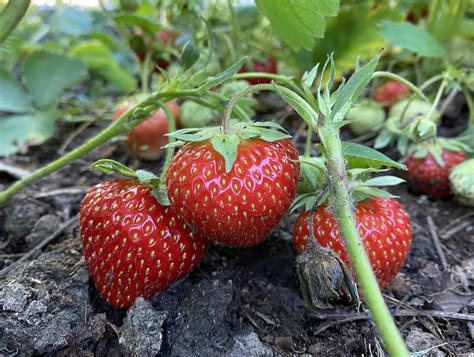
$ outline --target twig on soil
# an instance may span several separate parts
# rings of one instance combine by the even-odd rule
[[[42,198],[60,195],[67,195],[82,194],[86,193],[89,189],[91,187],[81,186],[77,186],[79,187],[74,187],[59,189],[43,192],[38,193],[34,195],[33,194],[33,198]]]
[[[5,164],[7,163],[1,162],[0,163],[0,172],[5,172],[14,178],[19,179],[20,179],[27,176],[32,173],[29,171],[16,166]]]
[[[27,260],[51,242],[61,234],[63,233],[63,231],[74,224],[78,223],[79,218],[77,215],[68,220],[62,225],[52,234],[39,243],[39,244],[32,249],[26,253],[19,259],[7,267],[0,271],[0,278],[18,267]]]
[[[471,223],[469,220],[462,222],[463,220],[472,216],[474,216],[474,212],[470,212],[458,218],[457,218],[450,223],[443,231],[440,236],[441,236],[441,239],[446,240],[450,238],[450,237],[459,232],[470,225]],[[458,223],[463,222],[460,224]]]
[[[442,247],[442,245],[439,239],[439,237],[437,233],[437,229],[431,216],[428,216],[427,219],[428,224],[432,239],[434,244],[442,266],[445,271],[448,267],[448,263]]]
[[[393,316],[400,317],[416,317],[420,316],[462,320],[469,321],[474,321],[474,315],[470,314],[457,313],[453,313],[441,311],[429,310],[402,310],[398,311],[392,312]],[[311,317],[314,317],[318,319],[325,320],[335,319],[314,332],[314,335],[317,335],[332,327],[342,323],[350,322],[354,321],[371,319],[370,315],[366,313],[355,313],[351,314],[343,313],[336,313],[332,314],[320,314],[322,315],[311,314]]]
[[[64,153],[66,149],[74,139],[74,138],[88,127],[94,123],[99,119],[101,119],[103,114],[106,114],[104,113],[97,115],[91,120],[87,121],[83,123],[76,129],[69,134],[61,145],[58,150],[60,153]]]

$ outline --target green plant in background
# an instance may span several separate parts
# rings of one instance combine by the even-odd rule
[[[14,79],[6,69],[0,67],[0,111],[7,113],[0,118],[0,130],[2,137],[0,144],[0,156],[14,153],[29,145],[37,145],[42,143],[53,135],[56,121],[59,117],[58,102],[63,91],[79,81],[86,73],[86,69],[81,61],[60,55],[47,52],[34,52],[25,61],[22,71],[26,92],[22,84]]]

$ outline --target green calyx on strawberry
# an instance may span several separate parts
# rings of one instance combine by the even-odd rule
[[[227,134],[221,127],[201,129],[185,129],[169,134],[182,143],[186,143],[172,160],[167,173],[166,183],[171,203],[178,215],[209,238],[230,246],[250,246],[261,242],[286,212],[295,194],[299,173],[299,165],[297,161],[297,152],[283,128],[274,122],[241,123],[231,119]]]
[[[453,192],[456,198],[462,203],[468,206],[474,207],[474,159],[470,159],[452,168],[452,169],[449,175],[449,179],[451,186]]]
[[[406,161],[408,170],[407,173],[410,187],[414,190],[426,194],[434,199],[448,199],[452,194],[449,179],[449,173],[452,168],[467,159],[465,153],[471,150],[466,144],[454,139],[437,138],[436,141],[430,140],[414,145],[409,149]]]
[[[389,111],[388,117],[383,128],[376,139],[374,146],[377,149],[388,146],[392,141],[396,141],[397,148],[402,155],[406,155],[410,142],[418,142],[430,139],[436,136],[437,126],[440,114],[435,111],[430,115],[431,104],[421,100],[413,99],[415,100],[403,100],[394,105]]]
[[[140,296],[147,298],[165,289],[172,283],[186,275],[198,265],[207,247],[207,240],[198,232],[193,232],[189,226],[176,215],[172,209],[159,203],[152,193],[155,186],[158,182],[154,175],[145,171],[134,172],[119,163],[101,160],[93,166],[105,172],[117,172],[132,178],[107,181],[93,187],[85,195],[80,211],[80,233],[84,249],[85,261],[94,282],[103,298],[115,308],[128,308]]]
[[[383,123],[385,119],[385,112],[382,105],[373,101],[367,100],[362,100],[358,105],[350,109],[345,118],[350,121],[349,126],[352,132],[357,135],[362,135],[377,131],[381,128]]]

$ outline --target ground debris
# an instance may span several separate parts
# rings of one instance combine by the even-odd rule
[[[140,297],[135,302],[132,307],[128,310],[126,320],[120,329],[121,335],[119,341],[120,345],[128,352],[138,356],[154,356],[160,352],[162,341],[162,326],[167,316],[166,312],[155,310],[149,302]]]
[[[94,319],[90,319],[91,313],[88,302],[88,274],[77,251],[78,241],[73,239],[66,241],[55,247],[54,251],[41,254],[36,260],[24,263],[20,268],[6,277],[5,282],[0,288],[0,335],[0,354],[7,355],[17,353],[21,355],[26,355],[50,353],[74,347],[76,351],[86,347],[89,342],[98,340],[102,335],[92,333],[97,327]]]

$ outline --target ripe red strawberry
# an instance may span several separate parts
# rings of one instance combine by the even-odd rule
[[[209,140],[186,144],[175,156],[168,169],[166,184],[171,203],[181,217],[209,238],[231,246],[250,246],[259,243],[281,219],[288,209],[295,194],[299,173],[299,163],[292,160],[299,159],[296,150],[290,141],[286,139],[271,142],[260,139],[240,140],[237,148],[236,159],[229,172],[226,171],[224,158],[214,148]]]
[[[373,96],[375,100],[386,106],[391,106],[400,100],[404,96],[410,92],[410,89],[404,84],[400,82],[392,80],[393,81],[389,81],[375,89]]]
[[[167,207],[161,206],[153,195],[151,186],[141,185],[135,180],[123,179],[102,183],[90,189],[83,201],[80,212],[80,227],[86,264],[100,293],[109,304],[117,308],[128,308],[138,296],[142,296],[146,298],[166,288],[175,281],[183,277],[199,264],[208,243],[200,234],[191,232],[190,228]]]
[[[258,72],[269,73],[273,74],[277,73],[277,62],[273,57],[269,56],[262,61],[256,60],[252,60],[253,68],[249,68],[244,65],[239,71],[239,73],[254,72]],[[249,78],[245,79],[252,85],[263,83],[270,83],[272,79],[266,78],[258,78]]]
[[[166,115],[163,109],[159,108],[156,112],[152,114],[150,118],[140,124],[129,132],[125,144],[130,151],[137,157],[146,160],[158,160],[164,153],[162,147],[167,144],[168,139],[165,135],[168,131],[168,124]],[[125,101],[119,106],[114,114],[113,120],[117,120],[122,114],[131,108],[136,104],[133,100],[129,101]],[[172,113],[177,126],[179,123],[179,105],[173,101],[167,103]]]
[[[389,284],[404,264],[411,246],[412,234],[409,217],[403,207],[396,199],[371,197],[364,201],[356,203],[356,220],[359,232],[376,277],[382,289]],[[345,263],[350,266],[349,258],[345,248],[343,239],[340,234],[335,217],[325,203],[319,207],[313,214],[314,233],[317,243],[323,247],[327,247],[336,252]],[[308,212],[304,212],[298,216],[294,227],[293,242],[298,254],[302,254],[306,249],[309,237]]]
[[[406,161],[408,178],[411,187],[416,190],[426,194],[435,199],[447,199],[452,195],[449,178],[450,169],[466,160],[466,155],[462,152],[458,152],[442,149],[441,156],[444,164],[438,163],[432,153],[428,152],[423,158],[416,158],[416,154],[411,154]]]

